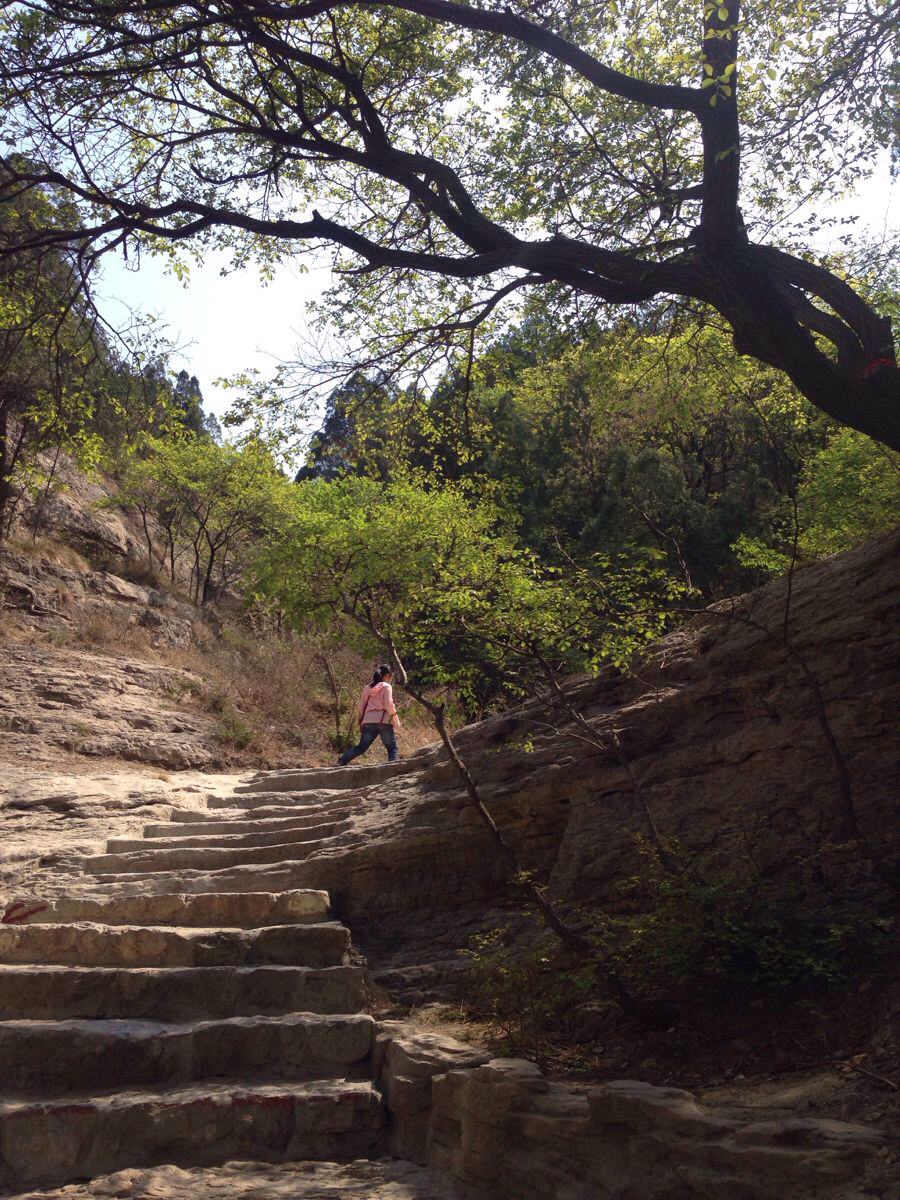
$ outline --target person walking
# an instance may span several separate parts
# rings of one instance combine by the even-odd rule
[[[392,670],[387,664],[376,667],[372,680],[362,691],[359,702],[358,717],[361,733],[359,742],[345,751],[338,760],[338,765],[346,765],[354,758],[366,752],[379,735],[387,751],[389,762],[397,762],[399,755],[395,731],[401,726],[394,703],[391,684]]]

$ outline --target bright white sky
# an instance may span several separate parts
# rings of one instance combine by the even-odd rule
[[[311,269],[306,274],[289,265],[281,266],[270,283],[263,283],[254,267],[222,276],[228,261],[224,255],[210,255],[201,267],[194,265],[187,284],[166,273],[164,261],[146,256],[136,272],[119,258],[106,261],[101,289],[107,315],[114,324],[125,323],[128,308],[159,316],[168,338],[181,349],[172,364],[175,370],[184,367],[198,378],[207,410],[220,415],[230,405],[231,393],[215,386],[213,381],[255,368],[264,376],[271,374],[279,361],[291,360],[299,343],[305,340],[307,321],[305,306],[328,286],[330,275],[328,267],[314,267],[310,257],[305,260]],[[845,199],[827,211],[839,215],[858,215],[857,234],[865,228],[880,236],[897,224],[900,189],[891,181],[886,162],[873,178],[865,183],[857,196]],[[814,248],[826,252],[828,244],[821,236]]]
[[[188,281],[181,282],[167,270],[165,260],[145,255],[136,271],[119,257],[105,260],[100,291],[106,316],[114,325],[126,323],[130,310],[156,315],[167,339],[179,348],[171,363],[175,371],[183,367],[199,379],[206,410],[221,416],[232,400],[232,393],[213,384],[216,379],[231,377],[255,368],[264,376],[272,374],[279,361],[291,359],[307,328],[306,304],[321,294],[331,280],[328,268],[316,268],[304,273],[289,265],[280,266],[271,282],[263,282],[254,267],[223,274],[230,262],[227,254],[209,254],[201,267],[193,263]]]

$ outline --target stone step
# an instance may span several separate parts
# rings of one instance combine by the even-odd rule
[[[115,926],[83,922],[68,924],[26,925],[0,925],[0,963],[93,966],[200,967],[223,966],[287,965],[319,968],[342,965],[349,950],[349,931],[337,922],[274,926],[255,929],[185,928],[158,926]]]
[[[235,788],[235,794],[286,791],[300,793],[325,789],[334,790],[356,789],[422,769],[430,763],[431,755],[420,754],[394,763],[376,762],[355,765],[262,772],[252,780]]]
[[[201,821],[146,825],[143,830],[143,837],[148,839],[171,838],[225,834],[249,833],[282,829],[290,830],[309,828],[321,823],[323,815],[319,810],[306,816],[291,815],[290,810],[276,809],[276,817],[267,817],[259,813],[248,819],[239,818],[223,819],[221,810],[212,813]],[[329,815],[337,821],[343,821],[350,808],[343,808],[338,816],[336,810]]]
[[[179,1021],[283,1013],[347,1014],[364,1010],[366,998],[364,969],[349,965],[321,968],[290,966],[134,968],[25,965],[0,967],[0,1019],[33,1019],[48,1020],[122,1018]]]
[[[223,817],[222,808],[239,811],[245,797],[239,797],[230,792],[226,794],[211,793],[207,796],[205,808],[196,809],[173,806],[168,810],[168,823],[204,823],[210,821],[221,821]],[[322,814],[333,809],[349,810],[353,804],[345,793],[333,793],[333,802],[307,803],[308,797],[301,801],[283,793],[269,793],[271,807],[279,809],[278,815],[299,818],[307,816],[321,818]]]
[[[31,914],[23,923],[28,925],[85,921],[111,925],[170,925],[180,927],[213,927],[249,928],[327,920],[330,908],[328,893],[320,890],[304,889],[275,892],[211,892],[196,894],[175,893],[49,898],[27,898],[20,901]]]
[[[268,1082],[199,1084],[171,1089],[133,1090],[115,1095],[46,1102],[0,1102],[0,1190],[47,1187],[130,1168],[169,1164],[168,1171],[244,1159],[278,1163],[299,1160],[347,1160],[377,1154],[383,1138],[384,1114],[381,1099],[368,1082],[328,1080],[305,1083]],[[89,1184],[83,1195],[131,1195],[130,1189],[97,1190]],[[185,1195],[198,1200],[211,1195],[200,1180]],[[157,1197],[169,1195],[165,1188],[140,1193]],[[274,1198],[276,1193],[265,1188],[254,1195]]]
[[[231,866],[250,864],[265,864],[301,860],[326,844],[325,837],[261,847],[226,849],[214,847],[177,849],[162,848],[119,854],[106,854],[88,857],[83,860],[83,870],[95,875],[115,873],[155,872],[188,869],[213,871]]]
[[[353,1161],[306,1161],[275,1163],[259,1161],[232,1161],[219,1166],[191,1167],[168,1165],[123,1171],[97,1178],[89,1185],[80,1184],[14,1197],[10,1200],[90,1200],[100,1197],[126,1197],[130,1200],[240,1200],[474,1200],[478,1193],[445,1172],[401,1160],[360,1158]]]
[[[366,1014],[328,1015],[297,1013],[274,1016],[254,1016],[181,1023],[119,1019],[49,1021],[13,1020],[0,1022],[0,1078],[3,1095],[11,1099],[42,1095],[54,1098],[64,1094],[139,1086],[174,1086],[218,1077],[239,1078],[265,1077],[290,1079],[362,1076],[373,1045],[374,1020]]]
[[[304,814],[315,811],[321,815],[337,809],[347,809],[354,802],[346,791],[323,791],[308,793],[294,793],[277,790],[261,790],[249,792],[239,789],[229,795],[210,794],[207,803],[208,811],[220,809],[257,809],[261,807],[281,807],[299,814]]]
[[[241,847],[255,848],[295,843],[306,843],[313,839],[325,839],[347,827],[348,821],[332,821],[295,829],[280,827],[270,831],[257,825],[255,830],[244,832],[229,828],[227,832],[217,832],[200,835],[174,835],[166,838],[162,845],[153,845],[160,839],[126,838],[109,839],[106,851],[111,854],[182,849],[237,849]]]
[[[314,886],[319,873],[315,862],[291,861],[276,864],[246,865],[212,871],[194,870],[176,870],[165,872],[113,872],[96,875],[92,881],[92,893],[122,896],[135,896],[145,894],[178,892],[188,894],[199,894],[207,892],[245,894],[263,891],[268,892],[303,889]]]

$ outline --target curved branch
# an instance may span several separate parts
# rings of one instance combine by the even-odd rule
[[[259,3],[243,6],[253,16],[300,19],[321,15],[338,7],[396,8],[461,28],[508,37],[532,48],[571,68],[598,88],[627,100],[663,109],[699,113],[706,98],[701,90],[682,86],[651,83],[606,66],[595,57],[555,33],[505,9],[493,11],[446,0],[312,0],[308,3],[286,4]]]
[[[811,293],[829,305],[843,320],[856,337],[863,353],[874,356],[895,358],[890,320],[877,314],[848,284],[826,268],[771,246],[756,245],[755,254],[777,279]]]

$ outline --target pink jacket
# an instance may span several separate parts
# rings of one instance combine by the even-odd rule
[[[396,710],[393,699],[391,684],[382,682],[376,685],[366,685],[361,694],[359,704],[359,716],[360,724],[371,724],[392,723]]]

